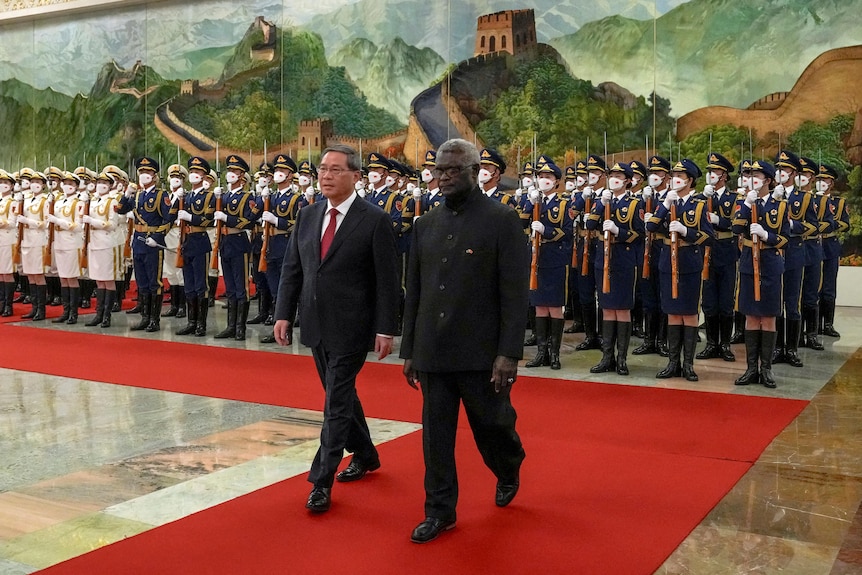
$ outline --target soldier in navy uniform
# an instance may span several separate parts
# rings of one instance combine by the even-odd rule
[[[735,191],[737,195],[737,201],[745,196],[750,189],[751,185],[751,180],[750,171],[752,160],[748,159],[742,159],[739,163],[737,169],[738,173],[737,180],[737,186]],[[734,332],[729,343],[734,344],[743,344],[745,340],[745,315],[738,310],[738,295],[734,315]],[[741,252],[743,237],[737,236],[737,246],[738,252]]]
[[[268,283],[265,272],[260,272],[260,262],[262,255],[261,251],[263,246],[263,233],[262,222],[258,221],[252,235],[252,246],[251,277],[256,289],[254,298],[258,300],[258,313],[252,318],[247,321],[247,325],[256,325],[265,323],[269,320],[269,326],[273,323],[271,318],[273,307],[273,294]],[[259,165],[258,171],[254,174],[255,188],[255,196],[258,206],[262,207],[266,197],[272,193],[270,187],[272,183],[273,167],[265,161]]]
[[[733,223],[733,232],[743,237],[743,247],[739,262],[739,288],[738,293],[739,309],[746,316],[745,339],[747,369],[735,382],[736,386],[760,383],[770,388],[777,387],[772,371],[772,356],[776,341],[776,317],[781,313],[784,259],[780,251],[787,243],[788,223],[786,202],[776,197],[771,191],[775,171],[772,165],[763,161],[751,161],[751,190],[738,202],[739,208]],[[759,264],[759,301],[755,294],[755,250],[757,251]],[[756,222],[752,216],[752,207],[756,208]]]
[[[480,153],[480,169],[478,177],[479,186],[487,197],[505,204],[513,208],[517,208],[517,204],[513,195],[508,194],[499,190],[499,186],[502,175],[506,169],[506,162],[497,151],[489,148],[485,148]]]
[[[119,201],[118,214],[134,213],[134,234],[132,240],[133,263],[138,292],[138,300],[142,317],[140,323],[130,329],[151,332],[160,331],[160,316],[162,304],[162,271],[165,254],[165,235],[177,217],[178,205],[171,203],[170,193],[157,187],[158,179],[159,165],[153,158],[143,157],[136,161],[139,186],[137,193],[130,187]]]
[[[579,161],[573,166],[567,166],[564,172],[565,190],[562,196],[568,200],[570,215],[574,222],[573,239],[573,260],[569,270],[568,279],[567,310],[571,312],[572,325],[564,329],[564,333],[578,333],[584,331],[581,309],[578,292],[578,280],[580,276],[580,269],[577,257],[577,249],[580,238],[578,234],[578,222],[576,217],[575,202],[581,193],[581,189],[586,182],[586,165],[583,161]],[[583,175],[579,177],[578,170],[583,169]]]
[[[801,171],[801,165],[796,154],[787,150],[780,150],[776,158],[775,165],[775,178],[776,184],[772,192],[776,199],[786,199],[791,223],[787,244],[784,250],[785,263],[784,280],[784,318],[779,317],[777,324],[777,340],[773,363],[785,362],[795,367],[803,367],[803,363],[798,354],[802,320],[801,315],[801,302],[802,284],[806,257],[804,243],[806,238],[819,233],[819,225],[812,195],[796,189],[794,183],[795,176]]]
[[[534,163],[529,161],[524,163],[519,173],[519,187],[515,193],[515,197],[524,231],[526,235],[530,235],[531,231],[530,226],[532,218],[532,214],[530,211],[532,204],[530,197],[531,192],[534,196],[537,192],[534,183]],[[531,332],[525,339],[524,346],[532,346],[537,344],[537,340],[535,326],[535,307],[529,304],[528,311],[527,329]]]
[[[634,296],[634,306],[632,310],[632,336],[639,338],[644,338],[644,314],[642,293],[639,284],[642,280],[645,243],[645,232],[633,244],[635,250],[637,287]],[[632,177],[629,189],[630,194],[643,204],[643,189],[647,186],[648,169],[644,163],[634,159],[629,165],[632,171]]]
[[[700,197],[707,203],[707,215],[715,233],[715,239],[710,249],[709,262],[709,277],[703,282],[702,307],[705,320],[707,344],[705,348],[696,355],[697,359],[721,358],[729,362],[736,361],[730,345],[734,324],[734,311],[738,256],[737,237],[731,229],[737,206],[737,194],[726,187],[729,175],[734,169],[734,165],[720,153],[710,153],[707,157],[707,182]]]
[[[301,203],[301,195],[293,191],[291,184],[293,174],[298,170],[294,161],[289,155],[279,154],[273,160],[273,180],[277,186],[276,191],[269,196],[269,210],[261,212],[261,220],[264,224],[264,230],[269,236],[266,254],[261,255],[267,261],[266,272],[266,278],[272,293],[277,295],[281,271],[289,239],[294,227]],[[261,343],[277,343],[273,333],[261,338]]]
[[[551,160],[536,165],[536,172],[539,196],[533,194],[531,200],[541,202],[540,215],[538,220],[531,222],[530,229],[541,238],[539,247],[537,272],[538,288],[530,292],[530,302],[536,309],[537,354],[533,360],[524,364],[527,368],[548,365],[555,370],[561,369],[560,354],[564,322],[563,314],[567,291],[567,277],[572,255],[573,222],[565,199],[558,198],[556,186],[563,173]],[[532,203],[529,210],[532,215]]]
[[[214,336],[218,339],[233,338],[239,341],[245,340],[249,303],[249,266],[251,254],[251,242],[248,234],[254,227],[259,217],[260,207],[252,194],[245,189],[245,177],[249,169],[247,162],[237,155],[229,155],[226,164],[227,169],[226,180],[229,188],[222,193],[222,209],[214,213],[214,220],[222,222],[222,235],[219,245],[228,309],[228,320],[226,328]]]
[[[184,286],[187,310],[187,325],[177,331],[177,335],[193,335],[201,337],[206,335],[208,308],[209,273],[212,251],[212,245],[208,232],[215,224],[214,216],[216,199],[213,191],[204,188],[204,181],[212,169],[206,159],[194,155],[187,161],[188,179],[191,189],[184,197],[184,209],[178,211],[177,219],[184,223],[184,239],[178,249],[182,250]]]
[[[802,295],[803,336],[802,345],[816,351],[822,351],[824,347],[818,336],[820,311],[819,306],[820,293],[823,277],[822,272],[824,256],[821,234],[834,227],[834,220],[824,196],[817,194],[814,188],[814,182],[819,166],[811,158],[800,157],[801,172],[796,176],[796,184],[801,191],[811,196],[813,201],[818,225],[817,231],[806,234],[803,245],[805,252],[805,265],[803,274]]]
[[[620,375],[628,375],[627,353],[632,331],[632,311],[637,278],[638,252],[634,247],[644,235],[643,211],[639,200],[628,191],[634,173],[628,164],[617,162],[608,169],[608,186],[592,208],[587,223],[588,229],[598,231],[603,235],[601,249],[597,249],[594,266],[599,303],[603,315],[602,326],[602,360],[589,370],[593,373],[601,373],[615,370]],[[605,240],[609,251],[607,293],[604,288]],[[613,353],[616,346],[616,359]]]
[[[433,170],[436,166],[436,152],[433,150],[427,150],[422,166],[421,179],[426,187],[426,193],[422,195],[420,215],[425,213],[443,203],[444,199],[439,189],[439,180],[434,176]]]
[[[817,193],[822,195],[827,205],[827,209],[831,216],[830,225],[823,233],[823,276],[820,297],[820,314],[822,321],[822,334],[831,337],[841,337],[834,327],[834,322],[837,293],[837,277],[839,269],[839,259],[841,255],[841,244],[838,235],[846,232],[850,227],[850,212],[845,198],[837,195],[835,188],[838,172],[834,167],[823,164],[819,166],[816,183]]]
[[[695,198],[693,190],[702,172],[691,159],[683,159],[675,164],[671,172],[671,187],[656,211],[646,224],[647,230],[661,235],[666,248],[662,250],[659,265],[662,311],[668,315],[667,341],[668,345],[668,365],[655,376],[662,379],[681,376],[690,381],[699,381],[693,365],[697,340],[698,320],[702,282],[701,277],[704,263],[703,248],[712,243],[713,231],[707,215],[706,202]],[[672,272],[673,266],[672,245],[674,233],[677,235],[678,256],[676,264],[678,273],[675,278]],[[676,219],[672,218],[671,208],[676,205]],[[673,297],[674,284],[677,284],[677,297]],[[683,354],[682,366],[680,362],[680,350]]]

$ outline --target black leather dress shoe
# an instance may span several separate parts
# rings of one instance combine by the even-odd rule
[[[331,503],[331,488],[314,487],[310,493],[306,504],[306,508],[315,513],[321,513],[329,510]]]
[[[519,481],[516,481],[512,483],[506,483],[498,481],[496,488],[495,501],[496,506],[501,507],[507,506],[515,497],[519,489]]]
[[[419,524],[413,531],[411,535],[411,541],[415,543],[426,543],[435,539],[443,532],[452,529],[455,525],[455,521],[448,521],[430,517],[426,517],[424,521]]]
[[[360,480],[369,472],[374,471],[380,468],[380,462],[377,461],[367,465],[361,463],[354,458],[353,458],[347,468],[343,470],[336,475],[336,480],[340,482],[350,482]]]

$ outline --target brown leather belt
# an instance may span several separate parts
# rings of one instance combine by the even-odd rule
[[[717,232],[716,232],[715,236],[717,240],[721,240],[732,239],[734,236],[733,232],[729,231],[719,231]]]
[[[273,235],[284,235],[288,234],[292,231],[290,230],[271,229],[270,234]]]
[[[160,233],[167,232],[171,225],[172,224],[164,224],[160,226],[150,226],[142,224],[135,224],[134,229],[136,232],[143,233]]]
[[[188,226],[188,233],[205,233],[209,231],[210,229],[214,229],[209,227],[193,226],[189,225],[191,226]]]
[[[233,235],[243,233],[247,231],[245,229],[233,228],[228,227],[223,229],[226,231],[222,232],[227,235]]]

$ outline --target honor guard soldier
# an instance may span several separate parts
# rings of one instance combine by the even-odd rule
[[[20,181],[24,202],[22,214],[17,217],[17,222],[24,226],[19,233],[23,233],[20,243],[22,271],[27,276],[31,292],[32,310],[21,318],[35,321],[44,320],[47,294],[45,271],[46,267],[50,267],[50,253],[49,236],[53,235],[48,218],[53,209],[53,204],[45,189],[45,177],[29,168],[22,168],[20,175]]]
[[[267,281],[265,271],[261,271],[261,261],[263,245],[263,222],[259,220],[252,233],[252,249],[251,272],[252,281],[255,285],[255,294],[254,298],[258,300],[258,314],[247,321],[248,325],[264,324],[271,315],[273,296]],[[253,178],[255,183],[255,199],[262,210],[267,198],[271,195],[272,174],[273,168],[268,162],[264,161],[259,167]],[[264,263],[263,269],[267,268]]]
[[[532,217],[530,210],[532,205],[530,198],[530,192],[537,193],[534,183],[534,167],[533,163],[528,161],[524,163],[519,173],[519,187],[515,193],[515,197],[523,227],[526,235],[530,235],[532,231],[530,228]],[[524,346],[531,346],[536,345],[537,341],[535,330],[535,309],[531,304],[528,308],[528,329],[532,332],[526,338],[524,342]]]
[[[128,283],[131,278],[131,260],[126,261],[123,254],[125,247],[127,235],[129,231],[130,214],[127,214],[126,219],[121,219],[113,230],[116,247],[120,260],[120,265],[115,268],[115,278],[116,296],[111,311],[120,312],[122,308],[122,303],[125,298]],[[102,170],[112,178],[112,185],[109,195],[114,201],[113,208],[116,212],[119,200],[124,194],[130,184],[128,174],[120,168],[114,165],[108,165]]]
[[[539,218],[531,222],[530,229],[540,237],[537,260],[537,289],[530,291],[530,303],[536,310],[537,353],[534,359],[524,365],[529,368],[548,365],[554,370],[561,370],[560,353],[564,322],[563,314],[567,291],[567,277],[572,255],[573,222],[568,207],[568,201],[557,196],[556,189],[563,172],[551,161],[546,161],[536,166],[538,190],[530,191],[530,201],[540,203]],[[535,214],[531,203],[530,213]]]
[[[601,373],[615,370],[620,375],[628,375],[627,352],[632,332],[631,309],[633,308],[637,277],[637,260],[638,252],[634,247],[644,235],[643,214],[639,199],[628,192],[634,172],[628,164],[617,162],[608,171],[607,187],[593,206],[586,225],[592,231],[602,230],[602,249],[597,249],[594,262],[595,282],[598,287],[599,306],[602,310],[602,357],[599,363],[590,369],[591,373]],[[616,346],[616,359],[613,353]]]
[[[443,203],[444,199],[439,190],[439,181],[434,175],[433,171],[436,166],[436,152],[433,150],[427,150],[422,166],[421,179],[426,186],[427,193],[423,195],[421,214],[424,214]]]
[[[639,284],[642,280],[645,243],[645,232],[634,244],[635,254],[637,261],[637,265],[636,276],[638,285],[636,286],[634,298],[634,306],[632,310],[632,336],[639,338],[644,338],[644,324],[643,303],[641,290]],[[642,197],[643,189],[646,185],[646,181],[648,174],[648,169],[644,163],[634,160],[628,164],[632,170],[632,176],[630,188],[629,187],[630,194],[642,202]]]
[[[290,183],[297,168],[293,159],[284,154],[279,154],[273,160],[273,180],[276,185],[276,190],[269,197],[268,208],[262,212],[261,217],[264,233],[265,253],[266,269],[265,273],[271,294],[277,294],[280,280],[282,267],[288,242],[296,221],[301,202],[301,195],[293,191]],[[272,333],[260,339],[261,343],[276,343],[275,337]],[[295,323],[291,317],[291,324]]]
[[[641,273],[638,285],[643,304],[644,326],[644,342],[632,351],[633,355],[657,354],[667,356],[666,334],[667,320],[662,310],[659,266],[664,245],[661,238],[647,228],[644,240],[644,254],[641,266]],[[648,222],[661,204],[669,187],[671,166],[666,158],[655,155],[648,160],[647,184],[641,191],[641,199],[644,211],[644,221]]]
[[[708,267],[708,277],[703,280],[702,307],[705,319],[707,344],[705,348],[696,355],[697,359],[721,358],[725,361],[735,361],[735,357],[730,348],[730,343],[734,325],[734,312],[738,254],[738,244],[737,237],[732,230],[733,221],[737,207],[737,194],[727,188],[729,174],[734,171],[734,165],[720,153],[710,153],[707,157],[706,185],[700,197],[707,203],[707,215],[715,233],[714,241],[709,251],[708,259],[705,263]]]
[[[583,322],[581,316],[580,304],[578,302],[578,278],[581,272],[577,264],[577,256],[574,254],[568,277],[568,288],[566,308],[571,313],[573,321],[572,325],[564,329],[564,333],[575,333],[583,331]],[[570,214],[574,222],[573,241],[573,251],[576,255],[576,245],[578,240],[576,214],[574,208],[576,197],[580,192],[577,187],[577,179],[576,166],[569,166],[564,169],[565,191],[562,195],[568,202]]]
[[[52,212],[47,219],[53,226],[53,259],[61,284],[60,290],[63,312],[58,318],[54,319],[52,323],[76,324],[78,317],[78,307],[81,301],[79,278],[82,274],[81,264],[82,250],[84,248],[83,217],[89,198],[85,192],[79,199],[78,186],[78,179],[69,173],[69,177],[63,179],[61,187],[63,193],[55,199]]]
[[[735,385],[746,385],[760,383],[770,388],[777,387],[772,371],[773,350],[776,344],[776,317],[781,313],[784,259],[780,251],[787,243],[789,228],[786,203],[771,192],[775,170],[769,163],[761,161],[751,161],[751,188],[739,202],[739,209],[733,222],[733,231],[744,239],[739,264],[738,298],[740,311],[746,316],[745,339],[747,370],[735,381]]]
[[[185,318],[186,314],[184,279],[182,267],[177,266],[176,257],[167,256],[164,261],[163,270],[163,276],[168,282],[171,300],[169,309],[160,315],[162,317],[172,317]],[[169,188],[170,188],[172,204],[178,204],[180,199],[184,197],[185,192],[184,187],[188,179],[188,169],[180,164],[175,164],[168,167]],[[180,224],[175,221],[165,236],[165,244],[169,254],[175,254],[180,248]]]
[[[390,174],[391,165],[388,159],[378,153],[374,152],[367,156],[367,164],[369,183],[373,188],[373,192],[365,198],[390,214],[394,232],[398,238],[402,228],[402,204],[400,196],[389,187],[395,180]],[[402,271],[399,266],[399,278],[402,278]]]
[[[805,236],[803,245],[805,252],[805,263],[802,288],[802,308],[803,328],[802,345],[816,351],[821,351],[825,348],[818,337],[820,318],[819,300],[822,282],[822,271],[824,256],[821,235],[834,226],[834,219],[828,207],[828,202],[823,195],[818,195],[814,188],[814,182],[819,166],[809,158],[799,157],[801,171],[796,177],[795,183],[798,189],[812,197],[818,225],[817,231],[809,233]]]
[[[98,174],[94,171],[86,167],[82,166],[77,168],[74,172],[78,179],[79,183],[78,191],[81,199],[86,200],[95,194],[96,180]],[[79,304],[81,308],[87,309],[91,307],[91,300],[96,290],[96,285],[94,281],[87,277],[81,277],[79,281]],[[56,275],[54,268],[48,275],[48,289],[50,294],[53,290],[59,296],[60,292],[60,279]],[[58,296],[58,301],[50,305],[56,305],[60,304]],[[55,281],[56,289],[51,287]]]
[[[313,163],[308,160],[303,160],[299,165],[295,180],[297,184],[299,193],[303,194],[303,206],[314,203],[323,198],[317,191],[314,186],[314,179],[316,176],[316,168]]]
[[[214,219],[218,222],[222,222],[221,229],[222,236],[218,241],[228,306],[228,320],[226,328],[214,336],[218,339],[233,338],[239,341],[245,340],[249,303],[249,266],[251,254],[251,243],[249,235],[259,217],[260,209],[253,195],[245,189],[245,177],[249,169],[247,162],[237,155],[230,155],[226,161],[227,172],[226,176],[227,188],[221,195],[221,210],[214,211]]]
[[[136,161],[139,188],[136,192],[130,187],[119,201],[118,214],[134,213],[134,232],[131,243],[141,317],[140,323],[132,327],[131,330],[159,331],[162,302],[162,271],[166,248],[164,238],[172,223],[176,219],[177,207],[171,203],[170,193],[157,187],[159,168],[158,161],[148,157],[142,157]]]
[[[13,191],[15,182],[13,177],[4,170],[0,169],[0,317],[9,317],[13,315],[13,303],[16,283],[14,276],[15,268],[17,264],[16,259],[18,230],[17,217],[19,209],[24,200],[16,201]]]
[[[801,171],[801,165],[796,154],[787,150],[780,150],[776,158],[775,165],[775,187],[772,192],[776,199],[786,199],[791,222],[787,244],[784,250],[785,263],[784,280],[784,318],[779,317],[777,324],[777,340],[773,363],[785,362],[795,367],[803,367],[803,363],[798,354],[798,348],[801,332],[801,299],[804,270],[806,261],[805,240],[810,236],[819,234],[819,225],[812,195],[796,189],[794,183],[795,176]]]
[[[97,176],[95,193],[90,199],[82,219],[85,228],[88,274],[91,280],[96,281],[96,303],[94,316],[84,326],[107,328],[111,327],[111,316],[117,296],[116,283],[118,276],[118,270],[122,268],[122,254],[118,240],[118,229],[121,221],[116,209],[118,198],[111,193],[115,182],[110,173],[104,171]]]
[[[837,293],[837,277],[839,269],[839,260],[841,253],[841,243],[838,236],[848,231],[850,227],[850,212],[845,198],[838,195],[835,189],[835,184],[838,177],[838,172],[834,167],[824,164],[819,166],[816,182],[817,193],[822,195],[827,204],[827,208],[832,217],[830,227],[823,232],[823,249],[824,253],[822,286],[820,297],[820,314],[823,326],[822,334],[831,337],[841,337],[834,327],[834,322]]]
[[[713,231],[707,215],[706,202],[695,198],[692,191],[702,172],[691,159],[683,159],[675,164],[671,172],[671,188],[646,225],[647,230],[661,235],[666,248],[662,250],[658,268],[660,278],[662,311],[668,315],[667,341],[669,354],[667,366],[657,374],[657,378],[683,377],[689,381],[698,381],[698,377],[693,368],[697,335],[704,256],[703,249],[712,243]],[[679,359],[681,350],[683,355],[682,366]]]
[[[513,208],[517,208],[517,203],[512,195],[504,193],[498,189],[502,175],[506,169],[506,165],[505,161],[496,150],[485,148],[480,153],[480,168],[478,176],[478,182],[484,193],[489,198],[507,205]]]
[[[181,223],[179,248],[182,258],[182,269],[187,310],[187,325],[176,332],[179,335],[193,335],[201,337],[206,335],[209,302],[208,293],[210,287],[209,272],[212,255],[212,243],[209,233],[215,224],[214,217],[216,198],[213,190],[205,187],[205,182],[212,170],[208,161],[201,157],[193,156],[187,162],[188,178],[190,189],[183,198],[183,209],[178,211],[177,218]]]

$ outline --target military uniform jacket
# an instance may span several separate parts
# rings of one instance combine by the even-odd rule
[[[384,186],[375,190],[370,196],[366,196],[366,200],[377,206],[389,214],[392,222],[392,227],[397,239],[400,235],[402,228],[402,204],[400,195],[399,195],[389,188]]]
[[[251,253],[251,243],[249,234],[253,229],[260,215],[260,208],[254,195],[250,192],[241,188],[223,193],[222,198],[222,210],[227,217],[222,226],[222,236],[219,246],[222,257],[230,258],[238,255]]]
[[[16,220],[18,213],[19,202],[15,201],[13,194],[0,197],[0,246],[11,246],[17,244],[17,232],[18,226]]]
[[[489,198],[509,206],[513,208],[517,209],[518,205],[513,196],[509,194],[503,192],[498,189],[499,188],[495,188],[490,195],[488,193],[484,193],[485,196]]]
[[[420,216],[428,213],[431,209],[435,208],[443,203],[444,199],[443,195],[439,192],[439,188],[433,189],[422,195],[421,202],[422,210]],[[433,191],[433,196],[431,193]]]
[[[518,214],[509,207],[486,199],[478,187],[470,192],[463,204],[453,208],[446,203],[417,220],[406,278],[406,296],[400,357],[412,360],[415,370],[422,372],[490,371],[497,355],[521,359],[523,352],[523,334],[528,305],[529,281],[529,252]]]
[[[641,201],[636,197],[626,193],[618,199],[614,197],[611,201],[611,220],[619,227],[619,235],[610,234],[611,248],[610,268],[616,270],[628,270],[633,269],[643,261],[638,259],[638,255],[643,253],[634,247],[644,238],[645,226],[641,209]],[[592,208],[586,224],[588,229],[595,232],[600,241],[603,245],[603,236],[604,206],[599,199]],[[604,269],[604,249],[597,249],[594,260],[594,267]]]
[[[788,242],[787,236],[790,226],[787,220],[787,204],[785,200],[776,200],[769,194],[762,206],[758,205],[757,210],[757,221],[768,233],[767,239],[761,242],[760,253],[760,274],[778,275],[782,274],[785,268],[785,262],[781,250],[787,246]],[[733,232],[743,237],[743,247],[739,262],[739,273],[753,274],[752,242],[750,233],[751,217],[751,208],[746,205],[742,198],[738,202],[738,210],[733,223]],[[780,298],[780,293],[774,296]]]
[[[25,198],[23,215],[28,218],[37,222],[37,226],[24,225],[23,229],[24,235],[21,241],[21,247],[43,247],[48,245],[48,224],[47,217],[52,209],[52,204],[48,194],[42,193],[35,197],[31,195]]]
[[[819,224],[813,199],[814,195],[810,193],[801,191],[795,188],[789,188],[790,191],[786,192],[785,199],[787,203],[787,209],[791,222],[789,230],[788,242],[785,248],[785,270],[792,270],[806,266],[806,258],[804,246],[805,238],[819,234]]]
[[[545,228],[541,238],[538,260],[538,267],[559,267],[571,265],[574,233],[574,222],[569,212],[567,202],[556,194],[538,199],[541,203],[540,222],[544,223]],[[533,204],[528,202],[530,215],[532,215]]]
[[[715,191],[713,198],[708,198],[701,193],[697,197],[707,203],[707,210],[712,205],[711,213],[716,214],[719,221],[712,225],[715,236],[715,240],[712,245],[710,255],[710,265],[714,267],[736,265],[739,256],[738,239],[732,229],[739,198],[738,194],[729,190],[726,187]]]
[[[201,187],[185,194],[184,201],[184,209],[191,214],[191,219],[188,223],[189,228],[212,228],[215,224],[214,215],[216,199],[214,192]],[[212,246],[207,230],[197,230],[187,229],[182,247],[182,252],[185,257],[191,257],[201,255],[212,251]]]
[[[821,236],[824,233],[834,225],[833,217],[828,208],[828,202],[823,196],[814,194],[813,192],[805,192],[811,195],[814,208],[818,223],[818,229],[814,232],[810,232],[805,236],[803,245],[805,252],[805,266],[816,265],[823,261],[824,257],[823,246]]]
[[[290,235],[294,229],[301,202],[301,194],[295,193],[289,187],[282,191],[277,191],[270,196],[270,211],[279,219],[273,230],[269,230],[270,237],[266,257],[267,261],[280,259],[284,257]]]
[[[97,223],[90,225],[90,234],[88,246],[89,250],[96,250],[113,249],[119,245],[117,233],[119,218],[116,210],[117,204],[116,198],[108,194],[101,196],[93,196],[90,201],[89,214]]]
[[[676,210],[678,221],[682,222],[687,229],[686,237],[678,236],[678,270],[680,274],[698,272],[702,271],[704,263],[704,257],[703,248],[707,245],[711,245],[713,240],[713,229],[707,218],[706,203],[690,194],[685,201],[680,200]],[[653,232],[661,237],[666,249],[662,249],[659,263],[659,271],[665,273],[671,273],[671,258],[669,225],[670,219],[670,210],[661,203],[652,217],[646,224],[647,231]]]
[[[54,224],[54,234],[53,249],[62,251],[79,249],[83,247],[83,218],[86,202],[79,199],[77,193],[71,196],[61,195],[54,201],[54,216],[66,223],[62,225]]]
[[[847,231],[850,227],[850,212],[844,197],[830,195],[827,196],[828,211],[832,216],[830,225],[823,234],[823,239],[824,259],[836,259],[840,257],[841,253],[841,245],[838,235]]]
[[[133,211],[134,217],[134,232],[132,240],[133,253],[146,253],[163,248],[146,246],[145,239],[151,237],[161,246],[165,246],[165,235],[176,217],[177,208],[171,204],[170,193],[152,186],[144,190],[139,190],[131,197],[124,196],[120,199],[118,213],[123,214]]]

